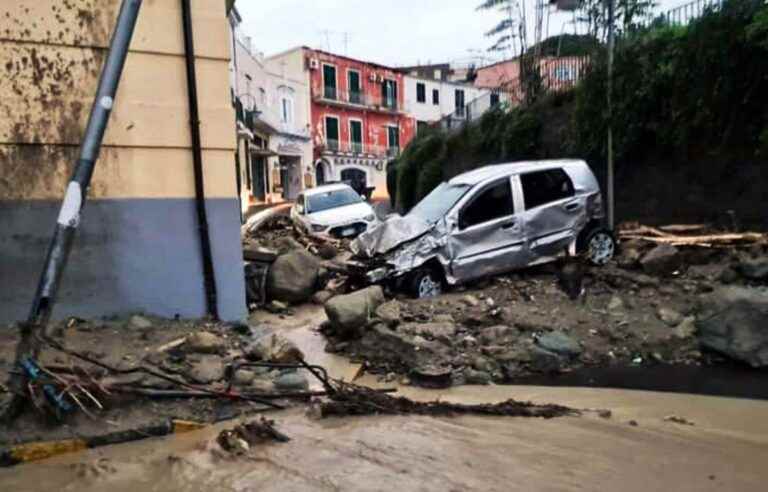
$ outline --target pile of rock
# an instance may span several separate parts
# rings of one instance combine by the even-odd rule
[[[328,339],[327,351],[349,355],[354,359],[364,359],[373,370],[387,375],[398,374],[414,384],[428,386],[444,386],[454,384],[485,384],[504,381],[511,377],[534,372],[557,372],[567,367],[582,352],[580,344],[566,333],[540,328],[520,327],[489,323],[498,322],[498,310],[491,298],[480,300],[473,296],[465,296],[466,314],[458,323],[451,314],[441,313],[426,315],[412,312],[410,304],[395,300],[386,301],[380,287],[375,286],[347,295],[336,296],[326,302],[325,309],[329,320],[320,328]]]

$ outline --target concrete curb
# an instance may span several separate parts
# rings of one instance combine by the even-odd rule
[[[53,457],[108,445],[118,444],[145,439],[151,437],[160,437],[172,434],[186,433],[202,429],[210,425],[203,423],[181,420],[170,419],[158,424],[86,438],[51,441],[31,442],[17,445],[4,449],[0,449],[0,467],[8,467],[23,463],[35,462]]]

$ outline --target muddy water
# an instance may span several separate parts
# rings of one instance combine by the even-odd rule
[[[596,414],[548,420],[513,418],[463,417],[451,419],[420,417],[369,417],[315,421],[307,418],[301,409],[272,414],[282,431],[293,439],[288,443],[260,445],[249,458],[222,458],[215,453],[215,435],[232,422],[190,434],[105,448],[0,471],[0,490],[29,491],[44,490],[133,492],[144,491],[274,490],[279,491],[327,490],[359,491],[376,490],[489,490],[614,490],[631,491],[664,490],[715,490],[764,491],[768,482],[768,402],[694,395],[586,388],[559,388],[528,386],[467,386],[435,391],[404,387],[402,393],[416,400],[440,399],[464,402],[491,402],[514,398],[569,405],[578,408],[606,408],[612,411],[611,419],[599,418]],[[350,376],[356,370],[343,359],[323,352],[323,339],[309,329],[323,315],[317,310],[301,311],[289,321],[279,321],[287,334],[303,347],[310,361],[327,366],[334,377]],[[695,425],[682,425],[663,420],[667,415],[680,415]],[[376,384],[368,375],[361,381]]]

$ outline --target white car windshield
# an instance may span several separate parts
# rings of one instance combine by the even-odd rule
[[[433,224],[445,216],[445,215],[471,187],[465,184],[456,184],[452,185],[447,182],[443,182],[418,203],[408,214],[416,216],[431,224]]]
[[[363,202],[361,196],[351,189],[338,189],[334,190],[310,195],[306,197],[307,209],[307,213],[313,213]]]

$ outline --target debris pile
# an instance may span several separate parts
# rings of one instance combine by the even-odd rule
[[[616,262],[601,268],[583,268],[584,294],[571,299],[557,286],[557,264],[533,268],[510,275],[482,280],[435,299],[415,300],[400,298],[386,302],[380,294],[369,289],[331,299],[324,305],[329,319],[320,328],[328,340],[327,351],[346,355],[382,378],[429,387],[443,387],[452,385],[515,382],[537,374],[556,374],[586,367],[631,366],[654,364],[712,365],[723,361],[723,355],[760,368],[768,365],[768,341],[759,327],[765,325],[768,300],[768,258],[764,234],[718,234],[692,226],[657,228],[637,227],[624,229],[628,237]],[[724,284],[734,284],[744,290],[738,302],[721,293]],[[671,242],[649,240],[645,238],[674,238]]]
[[[377,414],[447,416],[467,414],[497,416],[531,417],[549,418],[580,415],[579,411],[565,406],[550,404],[537,404],[530,402],[522,402],[511,399],[495,404],[461,404],[438,401],[424,402],[417,402],[404,397],[394,397],[376,390],[339,381],[336,381],[333,390],[324,400],[314,403],[310,413],[320,418],[325,418],[333,416],[372,415]]]
[[[223,430],[217,437],[217,442],[224,451],[237,455],[246,454],[253,446],[262,444],[268,441],[281,442],[289,442],[290,438],[275,428],[275,421],[261,417],[261,419],[238,425],[230,430]]]
[[[201,421],[213,421],[220,418],[222,409],[234,413],[257,408],[284,408],[290,399],[305,400],[320,393],[310,390],[302,353],[295,345],[264,327],[221,323],[176,321],[136,315],[129,318],[88,321],[74,319],[53,325],[52,336],[42,338],[43,350],[37,358],[24,359],[21,368],[30,381],[23,394],[33,410],[18,418],[14,427],[0,429],[0,444],[12,441],[36,430],[41,418],[46,421],[66,422],[69,428],[87,431],[107,425],[114,432],[114,422],[119,421],[118,428],[131,429],[144,422],[162,417]],[[0,343],[0,371],[12,374],[17,330],[8,330],[14,337]],[[0,392],[0,400],[11,393]],[[66,430],[61,430],[61,438],[66,436]]]
[[[294,227],[288,216],[275,214],[259,222],[249,223],[243,227],[243,249],[246,277],[246,288],[249,306],[253,308],[264,306],[271,310],[279,312],[288,312],[289,304],[298,304],[309,301],[316,295],[320,296],[321,302],[329,297],[328,292],[340,292],[344,285],[346,269],[341,261],[347,256],[348,241],[308,235]]]

